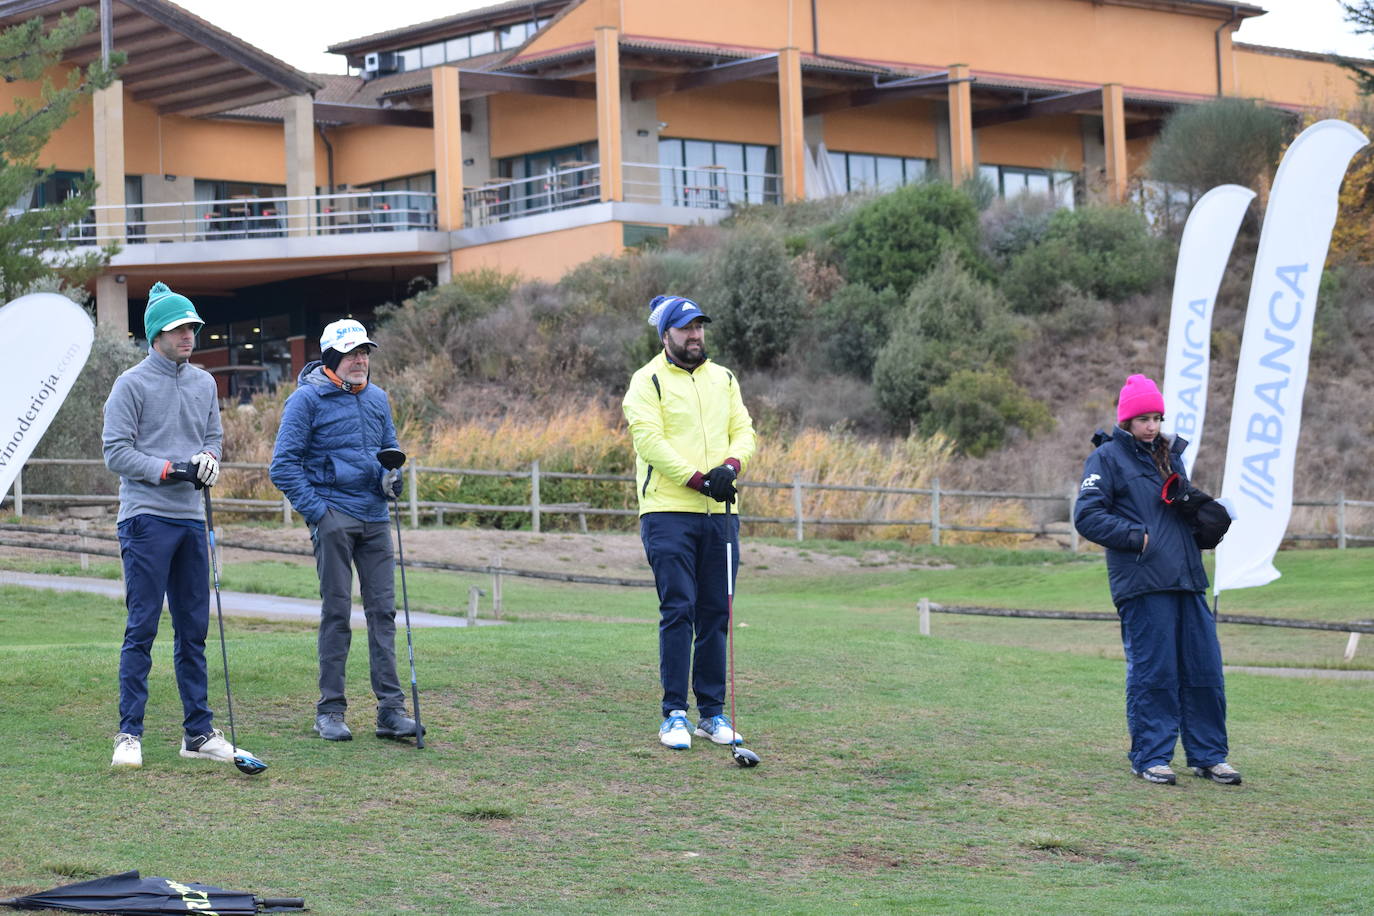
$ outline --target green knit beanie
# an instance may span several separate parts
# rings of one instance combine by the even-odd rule
[[[149,292],[144,317],[146,339],[150,344],[159,333],[187,323],[197,323],[197,334],[204,322],[189,299],[174,292],[162,282],[156,282]]]

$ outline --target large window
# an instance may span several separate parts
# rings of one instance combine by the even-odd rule
[[[393,192],[371,202],[371,223],[376,224],[395,223],[397,228],[432,228],[436,223],[434,215],[435,203],[435,172],[427,172],[414,175],[386,180],[356,189],[377,192]],[[410,195],[401,192],[416,192]]]
[[[212,374],[226,376],[225,391],[233,401],[246,402],[253,394],[274,388],[283,381],[291,381],[290,322],[287,314],[254,316],[227,324],[211,324],[204,327],[199,336],[197,348]]]
[[[923,180],[928,174],[929,160],[922,158],[889,156],[859,153],[831,151],[828,155],[834,178],[840,183],[840,192],[873,191],[889,191],[906,184]]]
[[[993,165],[980,165],[979,172],[996,190],[999,196],[1010,199],[1025,194],[1051,195],[1060,206],[1072,209],[1074,205],[1074,190],[1075,176],[1074,172]]]
[[[528,179],[501,191],[501,200],[492,202],[504,217],[527,212],[541,212],[600,200],[598,169],[592,168],[598,161],[598,147],[596,143],[584,143],[561,148],[499,159],[498,172],[501,178],[509,180]]]
[[[509,50],[519,47],[551,20],[547,17],[518,22],[492,29],[484,30],[424,45],[401,49],[394,51],[398,71],[406,71],[437,66],[447,62],[454,62],[492,53],[498,50]]]
[[[679,206],[722,207],[738,203],[778,203],[779,191],[777,148],[772,146],[685,139],[659,139],[659,166],[665,166],[660,175],[661,203]]]

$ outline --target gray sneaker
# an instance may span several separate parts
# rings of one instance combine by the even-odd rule
[[[1138,771],[1133,769],[1134,775],[1150,783],[1176,785],[1176,774],[1166,763],[1149,767]]]
[[[1225,761],[1208,767],[1193,767],[1194,775],[1225,785],[1240,785],[1242,781],[1241,773]]]
[[[315,721],[314,730],[326,741],[348,741],[352,739],[352,734],[344,720],[344,714],[337,712],[317,714]]]

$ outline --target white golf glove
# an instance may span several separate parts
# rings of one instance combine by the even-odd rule
[[[382,493],[386,499],[399,499],[402,492],[402,473],[399,468],[383,470],[379,481]]]
[[[211,487],[217,483],[220,472],[220,463],[213,455],[207,452],[201,452],[191,458],[190,462],[196,466],[197,477],[204,486]]]

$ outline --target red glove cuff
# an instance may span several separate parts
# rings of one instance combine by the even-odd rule
[[[700,491],[704,491],[705,476],[700,472],[694,472],[691,478],[686,482],[686,486],[695,490]]]
[[[169,473],[172,468],[172,461],[166,461],[160,477],[163,480],[167,479]]]
[[[722,463],[723,465],[727,465],[731,467],[737,475],[741,472],[741,464],[737,458],[727,458]]]

